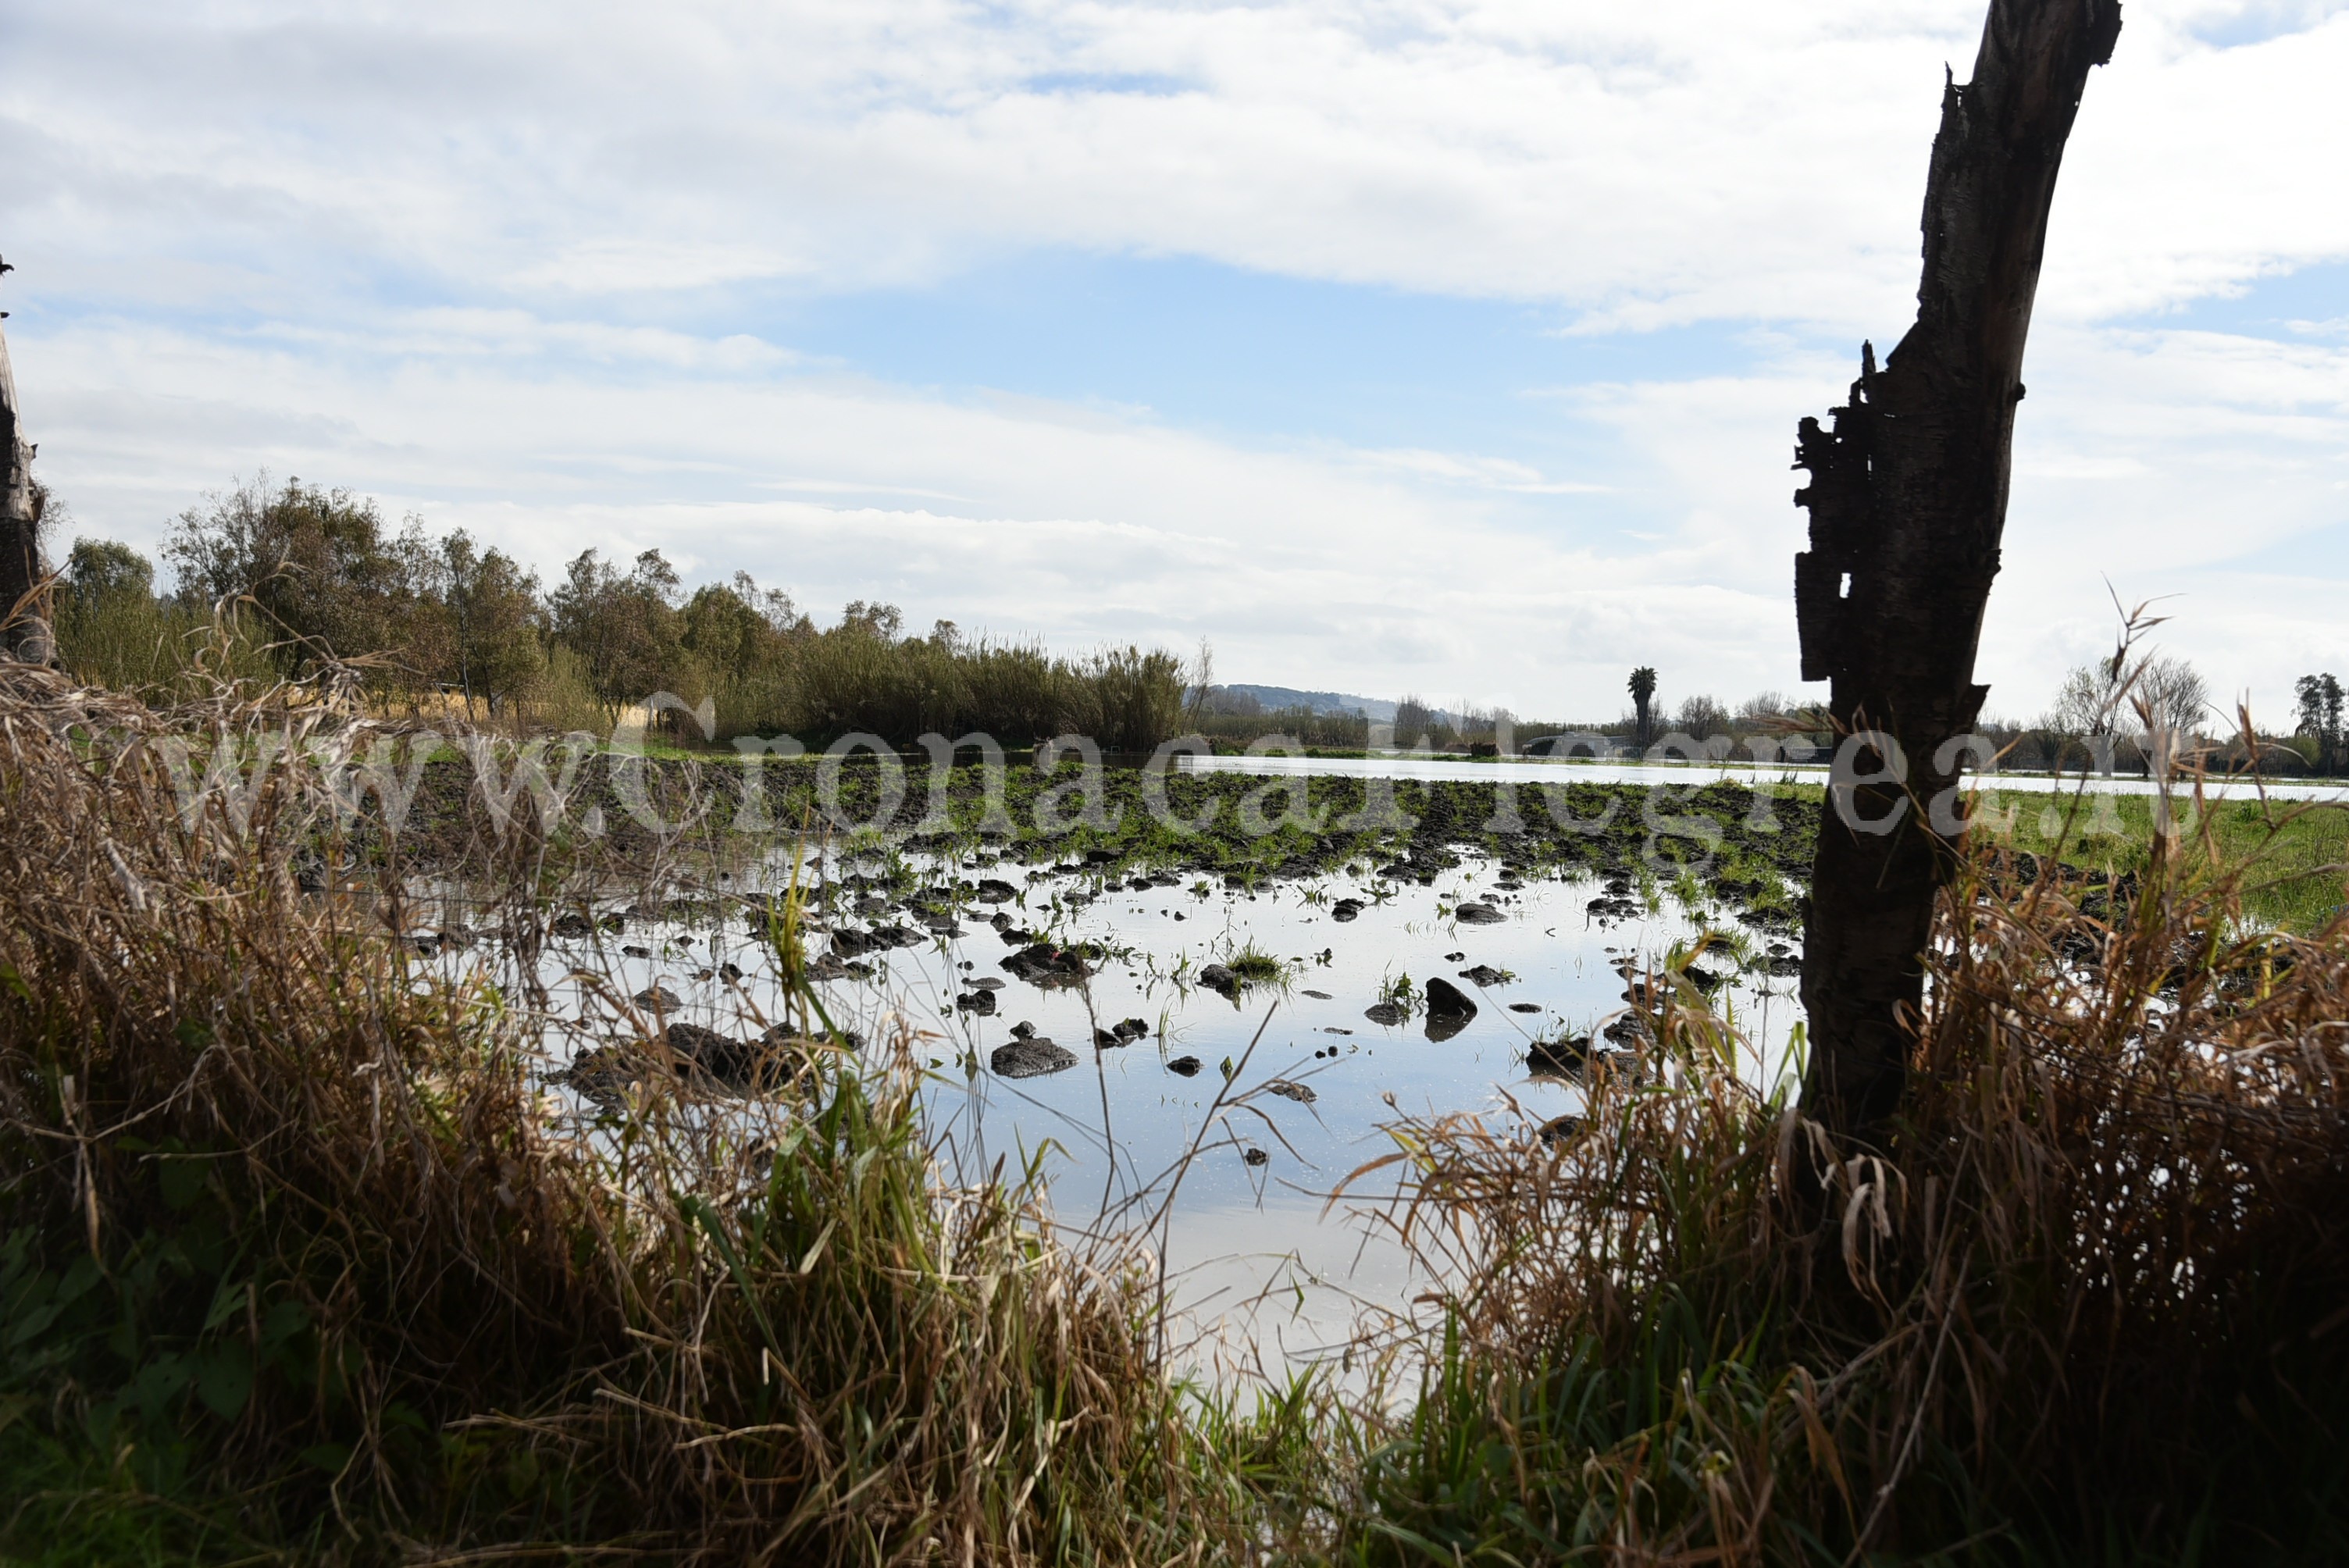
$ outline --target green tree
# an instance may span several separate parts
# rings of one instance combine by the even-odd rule
[[[121,596],[151,598],[155,569],[150,560],[129,546],[116,541],[79,538],[71,548],[62,576],[66,593],[88,604]]]
[[[249,598],[285,642],[279,658],[290,674],[404,645],[419,595],[411,563],[388,537],[374,500],[305,484],[297,478],[274,485],[265,474],[182,512],[167,536],[163,552],[175,570],[179,594],[197,606]]]
[[[1658,686],[1657,671],[1651,666],[1641,665],[1635,668],[1629,676],[1628,689],[1634,702],[1637,715],[1638,738],[1643,746],[1650,740],[1651,734],[1651,707]]]
[[[2330,673],[2303,676],[2295,683],[2298,700],[2298,732],[2317,741],[2317,768],[2329,775],[2339,770],[2343,721],[2344,694],[2340,682]]]
[[[673,689],[683,662],[678,600],[681,585],[674,570],[657,549],[641,552],[625,575],[590,549],[573,560],[549,603],[554,634],[580,662],[590,691],[609,718],[662,689]]]
[[[470,535],[460,529],[439,542],[434,564],[438,595],[449,634],[447,659],[442,678],[462,695],[470,716],[476,698],[486,701],[493,717],[533,685],[545,666],[539,634],[538,580],[512,558],[495,548],[479,552]]]

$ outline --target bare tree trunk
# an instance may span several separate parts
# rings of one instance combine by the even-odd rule
[[[54,655],[47,605],[38,591],[44,576],[38,542],[38,519],[31,474],[32,447],[24,440],[16,390],[4,331],[0,331],[0,652],[17,659],[47,664]]]
[[[1795,501],[1809,508],[1811,551],[1795,557],[1795,597],[1804,679],[1832,678],[1831,712],[1842,734],[1889,736],[1889,745],[1846,741],[1854,775],[1905,769],[1905,778],[1831,789],[1816,855],[1803,982],[1811,1050],[1804,1093],[1815,1114],[1860,1135],[1881,1127],[1901,1098],[1936,892],[1947,881],[1961,827],[1943,806],[1943,830],[1930,822],[1927,805],[1955,783],[1963,757],[1945,743],[1971,730],[1988,689],[1972,683],[1980,626],[1999,562],[2022,361],[2059,163],[2091,67],[2107,61],[2120,27],[2119,0],[1992,0],[1971,82],[1947,87],[1929,172],[1918,319],[1878,370],[1867,346],[1848,406],[1832,410],[1833,429],[1801,421],[1797,462],[1812,478]]]

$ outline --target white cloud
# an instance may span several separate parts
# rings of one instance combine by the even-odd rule
[[[46,461],[89,524],[148,541],[196,489],[262,465],[364,488],[554,563],[582,547],[663,548],[711,572],[744,565],[822,605],[860,596],[1061,640],[1216,638],[1226,670],[1286,681],[1485,697],[1556,717],[1610,712],[1631,655],[1723,696],[1795,683],[1785,579],[1804,527],[1787,463],[1794,418],[1837,400],[1853,366],[1815,345],[1897,336],[1915,287],[1917,204],[1945,60],[1966,72],[1982,0],[1899,0],[1858,11],[1735,0],[1558,6],[1548,0],[695,4],[171,5],[24,0],[0,61],[0,213],[23,302],[15,345]],[[2323,198],[2349,155],[2333,86],[2349,75],[2349,10],[2330,0],[2131,0],[2118,58],[2093,79],[2058,197],[2018,452],[2014,514],[1982,655],[1999,708],[2026,710],[2108,634],[2103,573],[2132,596],[2188,590],[2169,639],[2272,710],[2292,674],[2349,658],[2337,634],[2349,347],[2322,314],[2281,340],[2105,325],[2349,253],[2349,204]],[[988,258],[1069,245],[1411,290],[1544,301],[1584,336],[1715,319],[1741,324],[1760,368],[1572,387],[1546,404],[1598,454],[1582,466],[1429,437],[1346,448],[1262,429],[1212,439],[1132,409],[887,387],[733,324],[746,289],[812,296],[947,275]]]
[[[86,287],[171,293],[170,273],[225,258],[274,280],[354,261],[478,294],[680,292],[761,278],[841,288],[953,270],[977,254],[1050,243],[1192,255],[1305,276],[1567,301],[1615,325],[1757,316],[1884,329],[1913,286],[1916,201],[1944,62],[1969,64],[1981,0],[1909,0],[1864,14],[1738,0],[1669,0],[1639,7],[1435,0],[1309,0],[1242,7],[1035,0],[1024,5],[458,5],[198,7],[77,2],[20,5],[0,95],[9,165],[0,200],[54,281],[101,260]],[[2312,199],[2349,156],[2331,88],[2349,72],[2349,16],[2330,6],[2268,7],[2251,19],[2283,36],[2225,49],[2201,40],[2242,22],[2242,7],[2133,0],[2118,61],[2095,77],[2068,170],[2046,293],[2050,308],[2081,314],[2155,307],[2305,260],[2349,255],[2349,204]],[[363,279],[294,277],[295,297]]]
[[[1490,699],[1555,717],[1611,713],[1625,661],[1662,665],[1674,694],[1795,685],[1785,583],[1805,525],[1786,465],[1792,420],[1833,400],[1848,368],[1821,357],[1789,359],[1770,375],[1630,384],[1590,391],[1576,417],[1611,435],[1617,460],[1600,488],[1639,499],[1666,524],[1661,540],[1596,544],[1563,515],[1541,526],[1494,511],[1480,476],[1516,470],[1472,454],[1418,464],[1329,446],[1245,448],[1144,420],[1028,399],[928,397],[833,374],[688,374],[666,346],[594,379],[470,350],[343,360],[121,325],[40,341],[21,367],[47,389],[53,475],[89,525],[151,544],[167,517],[230,467],[328,476],[498,542],[547,570],[588,545],[624,554],[657,545],[700,575],[746,568],[823,610],[853,597],[895,597],[919,623],[941,615],[1078,647],[1105,640],[1218,644],[1226,669],[1288,680]],[[2271,711],[2302,667],[2349,667],[2349,637],[2333,633],[2335,562],[2294,582],[2241,559],[2338,534],[2349,504],[2349,347],[2064,328],[2045,335],[2018,447],[2015,501],[1982,662],[2002,711],[2034,711],[2061,671],[2109,639],[2108,576],[2130,598],[2184,592],[2166,636],[2225,686],[2248,685]]]

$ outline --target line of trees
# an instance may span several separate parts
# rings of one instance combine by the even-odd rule
[[[175,582],[160,591],[154,564],[119,542],[78,539],[56,586],[58,657],[78,679],[163,697],[191,695],[215,676],[345,683],[376,706],[418,711],[454,708],[517,728],[608,730],[657,691],[715,717],[716,738],[788,732],[812,741],[862,729],[904,743],[923,733],[985,731],[1010,743],[1082,732],[1112,749],[1148,750],[1183,727],[1183,661],[1167,652],[1118,647],[1071,660],[1032,645],[966,637],[951,621],[908,636],[895,605],[853,602],[834,626],[820,627],[787,594],[743,574],[689,591],[657,549],[620,562],[585,550],[549,591],[522,562],[459,531],[434,536],[413,516],[394,529],[372,500],[290,479],[279,484],[264,478],[209,498],[174,521],[160,553]]]
[[[2302,676],[2296,683],[2297,710],[2297,737],[2302,743],[2301,751],[2311,767],[2327,776],[2341,773],[2344,759],[2343,744],[2344,692],[2340,681],[2330,672]]]

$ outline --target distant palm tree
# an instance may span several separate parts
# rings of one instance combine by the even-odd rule
[[[1640,741],[1644,745],[1650,738],[1651,704],[1658,684],[1657,673],[1653,667],[1643,665],[1634,669],[1629,677],[1628,689],[1636,706]]]

